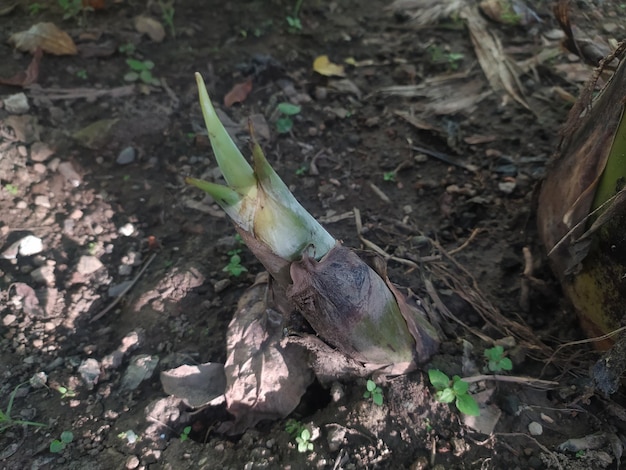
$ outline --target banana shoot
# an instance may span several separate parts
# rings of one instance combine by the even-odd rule
[[[403,370],[410,369],[417,363],[426,361],[438,348],[438,335],[426,319],[425,314],[409,304],[387,279],[383,268],[376,262],[369,264],[351,250],[343,246],[322,227],[299,203],[270,165],[256,141],[252,145],[253,167],[248,163],[231,139],[220,122],[211,103],[201,76],[196,74],[201,107],[215,157],[226,181],[225,185],[188,178],[188,182],[209,193],[230,217],[246,244],[266,268],[273,280],[272,295],[286,320],[294,308],[299,311],[322,339],[352,359],[369,364],[394,365],[405,364]]]

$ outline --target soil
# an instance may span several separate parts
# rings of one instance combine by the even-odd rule
[[[536,2],[538,21],[524,26],[488,22],[488,29],[503,41],[505,51],[514,61],[533,63],[519,74],[528,109],[501,90],[493,91],[479,66],[469,34],[458,16],[419,28],[383,0],[304,1],[299,12],[300,27],[288,24],[296,1],[195,2],[174,1],[173,31],[166,22],[162,2],[120,1],[66,18],[56,2],[16,2],[1,15],[0,77],[8,78],[27,68],[33,57],[3,42],[39,22],[54,22],[78,43],[78,55],[43,55],[35,82],[24,88],[0,86],[0,294],[0,407],[15,419],[45,424],[41,427],[10,422],[0,429],[0,468],[161,469],[548,468],[620,468],[622,423],[598,396],[584,395],[585,370],[552,367],[514,338],[504,339],[515,375],[555,381],[549,390],[513,382],[483,380],[471,387],[496,427],[475,424],[450,405],[437,402],[425,371],[434,368],[466,377],[484,372],[485,337],[500,341],[502,334],[459,298],[457,312],[468,328],[452,326],[439,354],[419,371],[384,382],[382,406],[363,396],[366,379],[338,381],[329,388],[314,384],[290,417],[311,427],[313,450],[300,453],[283,420],[263,422],[239,436],[224,436],[215,431],[229,417],[222,406],[193,410],[163,392],[158,372],[182,365],[226,361],[225,334],[239,298],[263,268],[237,240],[232,226],[217,206],[183,181],[187,176],[217,180],[216,167],[199,108],[194,72],[202,72],[212,97],[241,149],[246,149],[250,116],[270,162],[304,206],[347,246],[363,247],[355,227],[354,208],[360,210],[364,236],[394,257],[420,262],[431,253],[424,239],[434,240],[470,273],[482,293],[507,319],[526,324],[549,348],[583,336],[545,262],[533,220],[535,193],[570,106],[593,69],[560,47],[561,34],[547,2]],[[572,19],[589,38],[619,38],[625,35],[620,4],[577,2]],[[419,294],[424,292],[423,271],[390,259],[389,276],[394,282]],[[154,62],[152,84],[125,81],[129,58]],[[136,31],[134,18],[147,14],[166,27],[162,43]],[[278,133],[276,105],[282,101],[301,105],[288,132]],[[345,67],[345,80],[313,72],[313,62],[320,54]],[[225,108],[223,96],[250,77],[253,89],[242,102]],[[224,270],[232,250],[239,250],[245,272],[237,277]],[[542,289],[527,289],[522,273],[530,266]],[[29,106],[14,112],[9,96],[24,92]],[[455,92],[469,103],[451,110],[442,105]],[[596,433],[595,445],[558,445]],[[74,435],[55,452],[49,446],[68,430]],[[555,51],[548,61],[537,58],[546,49]],[[579,345],[576,349],[593,360],[594,353]],[[456,294],[438,285],[443,295],[454,300]],[[116,295],[136,280],[111,309]]]

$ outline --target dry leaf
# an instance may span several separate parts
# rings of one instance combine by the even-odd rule
[[[144,16],[137,16],[134,21],[134,27],[138,32],[143,34],[147,34],[152,41],[159,43],[163,41],[165,37],[165,32],[164,28],[160,22],[150,17]]]
[[[326,55],[323,55],[316,58],[313,64],[313,70],[318,73],[325,76],[334,76],[345,77],[345,72],[343,66],[332,63]]]
[[[493,90],[497,92],[504,90],[516,101],[527,109],[530,109],[523,96],[522,87],[519,81],[518,76],[514,68],[514,64],[505,54],[500,40],[488,30],[488,24],[474,7],[468,6],[462,10],[462,17],[466,20],[470,35],[478,61]]]
[[[238,302],[238,309],[229,326],[227,334],[227,357],[224,369],[226,376],[226,390],[225,395],[228,412],[235,416],[235,422],[225,423],[220,430],[232,434],[239,434],[263,419],[284,418],[295,409],[304,393],[313,380],[313,373],[307,365],[307,354],[304,348],[295,344],[283,344],[283,316],[268,305],[268,277],[266,272],[257,277],[255,284],[245,292]]]
[[[224,100],[224,104],[226,107],[230,107],[234,104],[243,102],[251,91],[252,89],[252,79],[248,78],[245,82],[239,83],[233,86],[231,90],[225,95]]]
[[[77,49],[75,43],[67,33],[60,29],[52,23],[38,23],[30,28],[29,30],[16,33],[11,36],[8,41],[18,50],[34,53],[39,46],[44,52],[56,55],[77,55]]]
[[[39,69],[39,63],[43,54],[41,48],[37,48],[29,65],[26,71],[21,71],[10,78],[4,79],[0,77],[0,84],[7,85],[26,87],[36,82],[38,77]]]

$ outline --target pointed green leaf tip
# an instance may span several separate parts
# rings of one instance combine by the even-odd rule
[[[202,77],[199,73],[195,73],[199,94],[200,104],[212,147],[219,167],[228,185],[239,192],[244,193],[257,183],[252,168],[245,159],[228,134],[218,117],[208,95],[205,84]]]
[[[233,206],[241,201],[242,197],[235,191],[225,186],[189,177],[185,178],[186,183],[195,186],[209,194],[221,207]]]

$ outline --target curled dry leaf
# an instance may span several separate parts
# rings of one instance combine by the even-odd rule
[[[325,76],[332,76],[345,77],[345,71],[343,66],[330,62],[328,56],[324,55],[317,57],[314,61],[313,66],[313,70],[318,73]]]
[[[41,48],[37,48],[35,51],[31,62],[25,71],[20,71],[12,77],[5,79],[0,77],[0,84],[23,87],[27,87],[37,81],[39,70],[39,64],[43,54]]]
[[[224,104],[226,107],[230,107],[234,104],[243,102],[251,91],[252,89],[252,79],[248,78],[247,80],[241,83],[234,85],[232,89],[225,95],[224,100]]]
[[[227,358],[224,369],[226,374],[226,390],[225,395],[228,412],[235,416],[235,421],[224,425],[221,430],[230,434],[237,434],[265,419],[275,419],[285,417],[295,409],[304,393],[313,380],[313,374],[307,364],[307,353],[301,345],[280,342],[283,336],[283,316],[267,304],[269,278],[265,272],[257,277],[256,283],[245,292],[238,303],[237,311],[229,326],[227,334]]]
[[[163,41],[165,37],[165,30],[162,24],[158,21],[150,17],[144,16],[137,16],[134,21],[134,26],[136,30],[140,33],[145,34],[153,41],[159,43]]]
[[[77,55],[77,50],[76,45],[70,36],[65,32],[52,23],[39,23],[32,26],[29,30],[16,33],[11,36],[8,41],[18,50],[33,53],[39,48],[48,53],[56,55]]]

